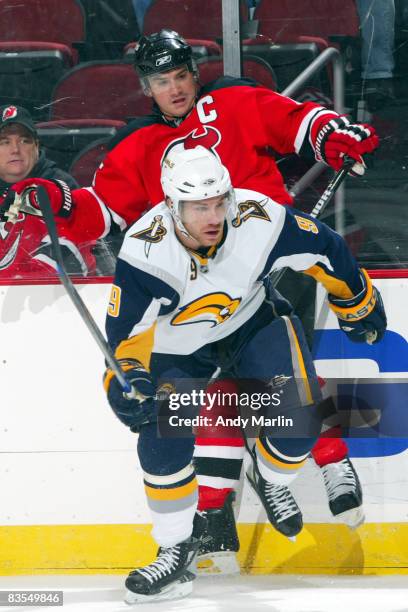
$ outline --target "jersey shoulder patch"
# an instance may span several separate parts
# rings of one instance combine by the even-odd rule
[[[250,220],[255,220],[273,223],[283,215],[283,206],[274,202],[268,197],[263,194],[251,190],[243,189],[235,189],[237,212],[231,222],[233,227],[238,228],[244,223]]]
[[[133,252],[144,252],[145,259],[149,258],[152,245],[157,245],[163,241],[168,234],[174,232],[171,214],[166,205],[163,203],[156,206],[151,209],[139,219],[127,230],[123,244],[124,247],[129,246]]]
[[[167,206],[163,203],[154,207],[144,215],[128,229],[119,256],[131,265],[163,280],[170,286],[175,287],[179,283],[176,279],[190,273],[190,257],[185,249],[181,248],[175,233],[172,216]]]

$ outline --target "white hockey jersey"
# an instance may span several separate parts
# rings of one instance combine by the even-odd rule
[[[325,225],[296,210],[283,207],[262,194],[253,191],[236,189],[237,210],[230,210],[225,221],[223,238],[217,246],[195,252],[184,247],[176,236],[171,212],[164,203],[153,208],[127,231],[119,256],[109,306],[106,326],[109,344],[115,349],[117,357],[137,359],[148,368],[151,352],[188,355],[205,345],[229,336],[255,314],[265,298],[264,280],[271,271],[288,266],[311,275],[324,284],[329,292],[339,297],[350,298],[362,289],[359,268],[343,239]]]

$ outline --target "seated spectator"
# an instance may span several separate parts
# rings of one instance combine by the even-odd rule
[[[50,179],[62,179],[72,188],[79,187],[73,177],[64,171],[58,168],[54,162],[46,158],[44,151],[40,151],[40,146],[36,129],[30,113],[22,107],[12,105],[0,107],[0,191],[4,196],[4,191],[16,182],[32,176]]]
[[[55,189],[63,189],[66,183],[71,189],[79,186],[69,174],[57,167],[55,163],[47,158],[41,150],[37,132],[30,113],[24,108],[12,105],[0,107],[0,203],[6,198],[14,198],[13,184],[29,177],[43,178],[55,182]],[[55,275],[55,263],[52,256],[46,227],[41,217],[19,211],[13,219],[6,216],[0,217],[0,279],[43,278]],[[69,238],[69,232],[63,230],[63,249],[65,253],[68,270],[74,274],[85,274],[95,265],[89,246],[79,249]]]

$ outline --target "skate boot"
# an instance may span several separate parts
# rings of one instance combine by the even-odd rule
[[[171,600],[184,597],[192,592],[192,582],[195,578],[195,563],[201,537],[206,528],[206,519],[197,512],[194,519],[193,533],[188,539],[176,545],[169,547],[159,547],[157,555],[157,559],[149,565],[133,570],[129,575],[125,583],[128,590],[124,601],[129,604],[140,603],[149,603],[153,601]]]
[[[351,528],[355,528],[364,522],[365,518],[362,506],[362,491],[360,482],[357,474],[350,460],[347,457],[341,461],[328,464],[320,468],[322,471],[330,509],[333,515],[337,520],[346,524]]]
[[[289,488],[283,485],[276,485],[265,480],[260,474],[255,457],[253,455],[251,464],[246,474],[250,484],[260,500],[266,512],[268,519],[275,529],[289,538],[294,538],[301,530],[303,526],[302,514]]]
[[[239,566],[235,554],[239,549],[239,542],[232,503],[235,501],[235,493],[231,491],[228,495],[222,508],[209,509],[203,512],[207,520],[207,527],[201,539],[197,559],[197,569],[200,574],[234,574],[239,573]]]

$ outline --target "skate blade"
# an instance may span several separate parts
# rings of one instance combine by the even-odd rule
[[[362,506],[358,506],[357,508],[353,508],[335,516],[336,521],[347,525],[351,529],[355,529],[365,522],[365,517],[364,511]]]
[[[232,575],[240,573],[240,568],[234,551],[228,551],[224,552],[220,551],[221,552],[208,553],[204,555],[200,555],[197,559],[197,575]]]
[[[173,583],[163,588],[159,593],[148,595],[140,594],[127,590],[124,600],[126,604],[131,605],[145,603],[151,603],[161,601],[168,601],[186,597],[192,592],[193,588],[192,581],[180,583],[180,582]]]

